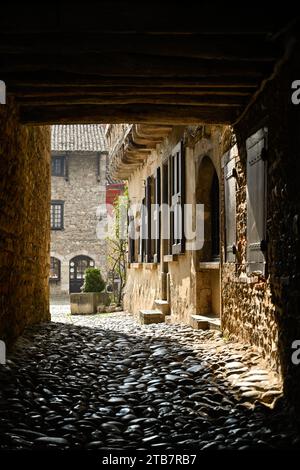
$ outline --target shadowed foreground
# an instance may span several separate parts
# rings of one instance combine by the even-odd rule
[[[201,351],[207,341],[217,341],[221,334],[214,332],[194,332],[189,327],[174,325],[153,325],[146,327],[137,326],[129,316],[120,314],[103,318],[97,323],[93,317],[91,326],[74,325],[71,318],[66,316],[67,323],[48,323],[28,328],[9,357],[7,365],[0,368],[1,393],[0,406],[0,449],[98,449],[127,450],[134,449],[171,450],[190,449],[277,449],[298,447],[299,439],[283,410],[283,400],[279,400],[274,409],[247,401],[247,394],[241,397],[222,375],[221,371],[230,361],[233,365],[234,355],[221,357],[216,347],[207,353]]]

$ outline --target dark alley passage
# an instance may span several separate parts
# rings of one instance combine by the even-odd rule
[[[263,405],[249,402],[253,394],[236,394],[236,387],[230,386],[222,373],[224,369],[231,373],[245,373],[245,358],[255,366],[258,356],[246,346],[229,342],[223,350],[221,334],[213,331],[194,331],[188,326],[158,324],[145,327],[138,326],[129,315],[115,314],[102,318],[97,325],[96,316],[83,320],[87,326],[55,322],[29,327],[17,343],[5,367],[1,368],[0,431],[0,446],[2,450],[23,449],[81,449],[114,450],[147,449],[158,450],[191,449],[267,449],[296,448],[300,443],[283,409],[283,403],[279,400],[273,410]],[[248,384],[266,373],[256,368],[248,379]]]
[[[169,0],[148,3],[117,0],[90,2],[53,1],[48,7],[29,0],[23,3],[3,2],[0,17],[0,452],[81,450],[84,456],[111,450],[132,453],[137,450],[166,451],[197,450],[300,450],[300,132],[300,19],[297,9],[260,3],[259,7],[244,4],[192,2],[185,6]],[[58,303],[57,311],[51,311],[54,298]],[[63,301],[69,310],[58,310]]]

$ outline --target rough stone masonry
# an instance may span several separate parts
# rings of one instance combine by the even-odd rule
[[[0,338],[9,345],[16,337],[20,335],[26,325],[50,319],[48,300],[49,243],[50,231],[49,210],[50,188],[50,126],[39,126],[35,127],[20,125],[18,121],[18,110],[13,101],[9,99],[6,105],[0,105],[0,260]]]

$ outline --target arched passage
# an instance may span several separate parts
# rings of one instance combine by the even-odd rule
[[[219,317],[221,309],[220,288],[220,265],[219,261],[220,253],[220,213],[219,180],[217,172],[212,159],[207,155],[202,158],[198,169],[196,187],[196,203],[204,205],[204,243],[202,249],[198,251],[196,258],[196,302],[197,312],[201,315],[209,315]]]

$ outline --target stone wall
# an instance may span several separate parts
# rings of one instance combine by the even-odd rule
[[[272,343],[275,339],[275,331],[278,330],[278,363],[281,367],[284,380],[284,388],[300,419],[300,365],[293,364],[291,360],[293,340],[300,340],[300,276],[299,272],[300,238],[300,203],[299,180],[300,160],[299,156],[300,140],[300,107],[292,104],[291,97],[291,85],[293,81],[300,78],[300,69],[299,58],[300,48],[297,44],[288,62],[284,64],[275,79],[268,83],[256,102],[248,111],[244,117],[234,128],[237,134],[241,163],[241,171],[244,172],[245,158],[245,139],[263,125],[268,126],[268,186],[267,203],[268,207],[267,230],[268,247],[267,254],[269,278],[267,285],[253,286],[254,292],[247,287],[242,287],[246,305],[252,303],[256,318],[253,322],[261,323],[260,337],[267,335],[268,340],[259,340],[267,343],[267,355],[274,363],[275,359],[272,349]],[[225,310],[238,311],[227,300]],[[250,314],[248,306],[245,313],[249,319]],[[254,328],[252,336],[254,340],[257,336]],[[241,299],[236,297],[235,305]],[[252,292],[256,294],[253,299]]]
[[[49,211],[50,189],[50,127],[33,127],[19,125],[17,109],[9,99],[7,105],[0,106],[0,338],[10,344],[17,336],[21,334],[26,325],[42,321],[49,320],[48,276],[49,268],[49,244],[50,232]]]
[[[64,201],[64,230],[51,230],[51,255],[59,259],[61,263],[61,281],[50,281],[51,297],[69,293],[69,263],[72,258],[79,255],[90,256],[95,262],[95,266],[99,268],[105,277],[107,269],[106,262],[106,237],[105,226],[107,221],[106,214],[106,153],[88,152],[52,152],[52,155],[68,155],[68,179],[52,175],[51,182],[51,199]],[[99,163],[99,176],[97,167]]]
[[[243,153],[242,159],[237,155],[235,166],[238,174],[237,180],[236,205],[236,217],[237,245],[238,251],[235,263],[226,263],[224,259],[225,248],[224,243],[224,234],[222,230],[222,244],[223,260],[221,273],[222,281],[222,328],[224,335],[256,346],[264,358],[267,358],[271,367],[279,371],[280,365],[278,350],[278,330],[274,315],[274,306],[272,299],[269,278],[247,277],[246,272],[246,236],[247,232],[246,203],[246,173],[245,168],[247,156]],[[222,212],[222,227],[225,227],[223,210]],[[224,200],[221,208],[224,209]]]

